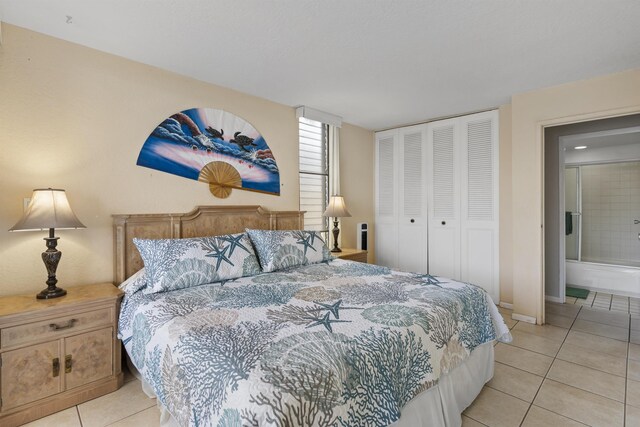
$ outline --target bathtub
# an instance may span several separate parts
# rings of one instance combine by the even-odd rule
[[[611,293],[618,295],[636,297],[640,297],[640,267],[596,263],[592,262],[566,260],[566,282],[567,286],[573,286],[586,289]]]

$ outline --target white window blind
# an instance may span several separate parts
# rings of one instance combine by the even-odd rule
[[[329,188],[329,162],[327,137],[328,133],[328,125],[299,116],[299,167],[300,189],[300,211],[306,211],[304,218],[305,229],[321,231],[326,238],[328,234],[328,218],[322,216],[328,204]]]

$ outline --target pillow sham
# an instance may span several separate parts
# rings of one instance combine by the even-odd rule
[[[120,284],[118,288],[124,291],[128,296],[146,287],[146,279],[145,270],[146,269],[142,268]]]
[[[179,289],[243,277],[262,273],[251,242],[245,233],[219,236],[181,239],[132,239],[141,255],[146,271],[147,284],[142,293],[148,294]]]
[[[295,266],[325,262],[331,260],[331,255],[324,241],[316,231],[294,230],[265,230],[245,229],[255,248],[263,272],[270,272]]]

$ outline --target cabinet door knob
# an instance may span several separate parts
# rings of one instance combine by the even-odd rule
[[[412,218],[410,221],[411,223],[415,223],[415,219]]]
[[[441,223],[442,225],[446,225],[446,221],[442,221]]]
[[[53,359],[52,360],[52,375],[53,377],[57,377],[59,376],[60,368],[60,363],[59,358],[55,358]]]

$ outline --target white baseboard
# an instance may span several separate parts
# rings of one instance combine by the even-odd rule
[[[561,298],[547,295],[545,297],[546,302],[547,301],[548,301],[556,303],[562,303],[564,302]]]
[[[536,318],[534,317],[524,315],[516,313],[512,313],[512,319],[515,320],[521,321],[532,324],[536,324]]]
[[[513,320],[522,321],[527,323],[536,324],[536,318],[534,317],[524,315],[515,313],[511,313],[511,317]],[[507,309],[513,310],[513,304],[500,301],[499,306],[504,308]]]

